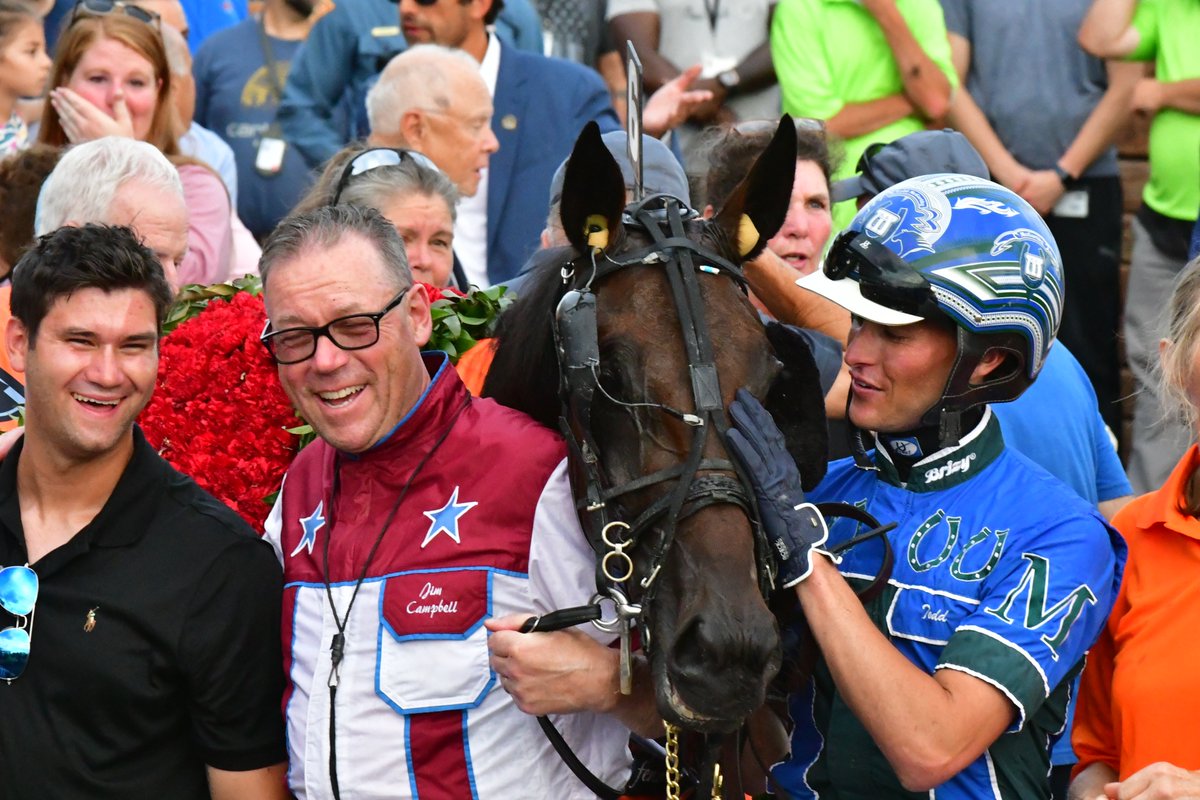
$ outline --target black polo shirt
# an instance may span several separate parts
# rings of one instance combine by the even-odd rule
[[[23,674],[9,685],[0,680],[0,796],[6,800],[57,798],[176,800],[209,799],[204,765],[236,771],[266,767],[286,759],[281,708],[283,676],[280,648],[281,570],[272,550],[237,515],[167,464],[134,428],[134,455],[102,511],[70,540],[31,566],[41,579],[33,621],[29,662]],[[16,483],[16,467],[21,451],[20,443],[0,466],[0,567],[27,561]],[[0,609],[0,628],[12,625],[14,619]],[[95,624],[87,631],[88,612],[94,609]]]

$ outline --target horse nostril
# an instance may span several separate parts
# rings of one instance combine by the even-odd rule
[[[692,670],[702,670],[706,662],[710,665],[721,657],[721,653],[705,635],[705,627],[703,619],[698,616],[692,618],[678,635],[672,649],[672,664],[683,673]]]
[[[734,628],[709,619],[704,615],[696,615],[689,620],[679,632],[671,649],[672,671],[684,682],[693,682],[701,685],[737,677],[752,681],[761,680],[778,647],[778,637],[774,631]]]

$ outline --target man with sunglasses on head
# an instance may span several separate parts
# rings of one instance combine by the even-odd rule
[[[854,317],[845,357],[852,380],[846,418],[858,434],[854,457],[835,462],[806,500],[796,469],[769,414],[744,390],[730,409],[736,428],[728,443],[752,474],[765,528],[780,558],[780,585],[793,589],[821,656],[811,676],[791,698],[791,755],[771,776],[792,798],[837,797],[1035,800],[1049,797],[1050,745],[1061,735],[1072,682],[1115,601],[1124,562],[1125,545],[1092,506],[1005,444],[990,403],[1011,402],[1035,380],[1046,358],[1061,319],[1063,271],[1055,240],[1033,208],[1011,191],[973,175],[939,174],[909,179],[878,194],[833,244],[823,271],[800,279],[801,285],[844,306]],[[827,526],[814,504],[835,500],[853,504],[895,527],[879,529],[895,558],[881,585],[870,586],[888,562],[877,537],[831,556],[860,531],[850,519]]]
[[[511,675],[489,666],[487,619],[510,613],[538,614],[588,603],[596,564],[576,517],[562,440],[521,413],[469,395],[443,353],[420,353],[431,332],[430,302],[423,284],[414,284],[397,231],[375,209],[335,204],[285,219],[267,240],[261,264],[268,321],[263,337],[288,396],[319,436],[292,464],[265,528],[285,571],[283,627],[289,682],[285,697],[290,758],[288,784],[299,800],[557,798],[584,800],[593,796],[556,755],[534,719],[522,713],[509,693]],[[561,703],[576,712],[552,718],[576,754],[600,778],[617,785],[629,775],[628,729],[615,715],[644,728],[636,713],[654,713],[649,691],[620,696],[615,665],[609,682],[586,674]],[[557,633],[568,650],[594,646]]]
[[[134,423],[155,387],[161,326],[173,296],[158,261],[129,228],[85,224],[44,235],[16,266],[12,278],[12,316],[5,329],[8,358],[26,377],[25,433],[0,464],[0,707],[0,796],[14,800],[51,798],[213,800],[281,800],[285,798],[279,626],[280,572],[270,550],[237,515],[172,468],[155,452]]]

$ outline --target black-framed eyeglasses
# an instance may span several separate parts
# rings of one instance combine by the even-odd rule
[[[414,0],[418,5],[426,7],[436,5],[439,0]],[[390,0],[388,1],[394,4],[398,4],[400,0]]]
[[[399,305],[412,286],[401,291],[380,312],[352,314],[335,319],[320,327],[297,327],[274,331],[270,331],[271,323],[267,321],[260,339],[276,363],[284,365],[299,363],[312,357],[315,353],[319,337],[324,336],[340,349],[349,351],[365,349],[377,343],[380,336],[380,322],[385,315]]]
[[[421,167],[441,173],[435,163],[423,154],[412,150],[393,148],[372,148],[363,151],[350,160],[343,169],[330,205],[337,205],[344,190],[353,178],[376,168],[400,165],[408,160]]]
[[[157,13],[120,0],[79,0],[73,8],[67,27],[73,26],[78,19],[87,16],[101,16],[116,12],[122,13],[152,26],[161,33],[161,16]]]
[[[33,618],[39,587],[38,575],[27,566],[11,566],[0,569],[0,608],[16,618],[16,624],[0,630],[0,679],[10,683],[23,673],[28,662],[30,650]]]
[[[921,273],[882,244],[860,231],[847,230],[837,235],[824,262],[824,274],[831,280],[850,279],[856,281],[864,298],[889,308],[917,316],[926,317],[939,311],[931,285]]]

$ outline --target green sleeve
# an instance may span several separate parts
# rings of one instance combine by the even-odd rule
[[[1124,58],[1128,61],[1153,61],[1156,57],[1158,46],[1158,24],[1160,13],[1160,0],[1139,0],[1131,24],[1134,29],[1138,32],[1139,38],[1138,44],[1132,52]]]
[[[772,21],[770,40],[772,56],[782,95],[783,110],[792,115],[826,120],[837,114],[845,103],[835,87],[830,57],[826,49],[827,21],[819,10],[820,0],[781,0],[776,7]]]

